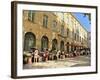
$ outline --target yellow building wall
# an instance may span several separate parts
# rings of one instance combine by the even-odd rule
[[[52,47],[52,41],[53,39],[57,39],[58,45],[58,49],[60,49],[60,43],[63,39],[65,48],[66,51],[66,46],[65,46],[68,41],[70,44],[73,42],[73,37],[72,32],[74,30],[76,30],[76,28],[79,28],[80,32],[80,35],[78,35],[82,37],[80,38],[84,38],[83,34],[84,35],[87,37],[87,31],[82,28],[82,26],[78,26],[76,25],[80,24],[71,13],[65,13],[64,15],[65,19],[67,16],[68,20],[68,24],[67,22],[62,23],[62,21],[61,17],[62,19],[61,15],[62,17],[61,13],[54,14],[53,12],[38,12],[38,10],[35,14],[35,18],[34,22],[29,21],[28,18],[28,12],[27,10],[22,13],[24,13],[23,16],[23,31],[25,36],[25,33],[30,32],[34,33],[35,36],[36,34],[36,48],[37,46],[40,50],[41,48],[41,39],[43,36],[47,36],[49,40],[49,46],[48,46],[50,50]],[[47,15],[48,17],[48,24],[47,28],[43,27],[43,15]],[[53,30],[52,26],[52,22],[53,20],[57,21],[57,25]],[[60,35],[61,31],[61,25],[64,25],[64,35],[62,36]],[[70,31],[70,37],[67,37],[67,27]],[[81,42],[74,41],[75,42],[80,44]],[[85,45],[86,46],[87,46],[86,42]]]

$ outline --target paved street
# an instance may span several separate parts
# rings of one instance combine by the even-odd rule
[[[58,68],[71,67],[80,66],[78,67],[83,66],[90,66],[91,65],[90,62],[91,64],[90,55],[87,56],[79,56],[71,58],[62,59],[55,61],[54,59],[53,61],[41,62],[30,64],[26,64],[22,67],[25,69],[36,69],[39,68],[37,69],[46,68]]]

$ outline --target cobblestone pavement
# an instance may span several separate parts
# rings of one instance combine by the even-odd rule
[[[83,66],[90,66],[91,64],[90,65],[91,62],[90,57],[91,59],[90,55],[86,56],[78,56],[76,57],[63,59],[50,61],[45,62],[41,62],[30,64],[26,64],[22,67],[25,69],[35,69],[48,68],[60,68],[69,67],[73,67],[80,66],[78,67]]]

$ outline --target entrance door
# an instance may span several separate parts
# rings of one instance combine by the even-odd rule
[[[61,41],[60,44],[60,50],[63,51],[64,49],[64,41]]]
[[[41,40],[41,50],[44,51],[44,49],[48,49],[48,38],[45,36],[43,36]]]
[[[58,46],[57,41],[57,39],[53,39],[52,42],[52,50],[57,50]]]
[[[35,47],[36,43],[36,39],[35,35],[31,32],[27,32],[25,35],[24,42],[24,50],[26,51],[30,51],[31,48]]]

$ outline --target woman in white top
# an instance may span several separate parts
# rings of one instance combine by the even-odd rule
[[[39,51],[36,49],[34,53],[34,62],[38,62],[39,55]]]

